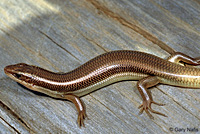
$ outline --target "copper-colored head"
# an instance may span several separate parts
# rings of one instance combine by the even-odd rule
[[[24,85],[24,81],[28,82],[28,80],[32,79],[32,76],[29,74],[33,73],[31,71],[33,70],[33,66],[25,64],[26,63],[17,63],[19,64],[10,65],[5,67],[4,70],[5,74],[7,75],[14,80]]]

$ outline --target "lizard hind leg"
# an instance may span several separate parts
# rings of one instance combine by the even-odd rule
[[[159,79],[155,76],[148,76],[148,77],[141,79],[137,84],[138,89],[143,99],[143,103],[138,107],[140,110],[139,114],[142,114],[144,110],[146,112],[148,116],[152,119],[154,118],[150,113],[150,112],[161,115],[167,117],[165,114],[159,112],[154,110],[151,108],[151,104],[155,104],[159,106],[163,106],[165,104],[161,104],[154,101],[153,100],[150,93],[147,88],[157,85],[159,83]]]
[[[167,58],[168,61],[179,64],[184,66],[186,64],[194,66],[200,65],[200,58],[193,58],[180,52],[177,52],[173,54]]]

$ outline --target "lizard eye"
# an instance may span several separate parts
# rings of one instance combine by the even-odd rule
[[[20,79],[21,77],[21,75],[19,74],[13,74],[16,78]]]

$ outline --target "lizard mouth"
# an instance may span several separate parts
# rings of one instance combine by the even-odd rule
[[[5,75],[6,74],[14,74],[13,70],[11,65],[7,66],[4,68]]]
[[[5,74],[9,76],[16,77],[14,78],[20,79],[21,75],[16,72],[13,65],[8,65],[10,66],[6,66],[4,69]]]

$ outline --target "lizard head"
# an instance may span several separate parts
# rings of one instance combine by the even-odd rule
[[[37,67],[29,65],[28,65],[24,63],[17,63],[19,64],[9,65],[4,68],[4,70],[5,74],[14,80],[23,85],[28,84],[26,83],[31,83],[32,79],[34,79],[32,74],[34,74],[34,70],[36,69],[33,69]]]

